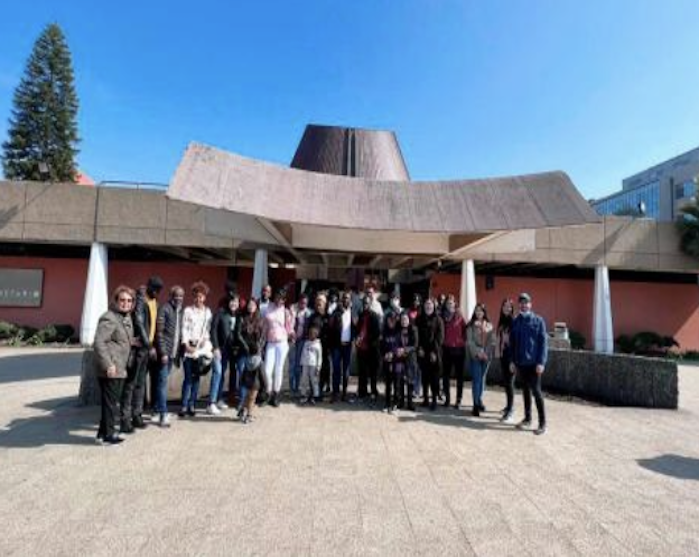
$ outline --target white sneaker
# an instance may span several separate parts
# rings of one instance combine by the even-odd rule
[[[169,428],[171,426],[170,415],[167,413],[161,415],[160,422],[160,426],[165,428]]]
[[[207,413],[211,415],[219,415],[222,413],[221,412],[218,407],[214,404],[210,404],[207,408]]]
[[[155,424],[160,424],[162,415],[159,413],[153,413],[150,419],[151,422]]]
[[[510,414],[507,415],[500,419],[501,423],[509,425],[514,424],[515,424],[515,420],[514,415]]]
[[[225,410],[229,408],[229,405],[224,401],[222,400],[218,402],[217,405],[220,410]]]

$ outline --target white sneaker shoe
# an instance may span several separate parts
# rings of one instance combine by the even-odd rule
[[[510,414],[503,416],[500,421],[504,424],[511,425],[516,423],[515,419],[513,414]]]
[[[169,428],[171,426],[170,415],[167,413],[161,415],[160,422],[160,426],[165,428]]]
[[[222,400],[218,402],[217,405],[220,410],[225,410],[229,408],[229,405],[224,401]]]
[[[159,413],[153,413],[150,419],[151,422],[155,424],[160,424],[162,415]]]
[[[221,412],[218,407],[214,404],[210,404],[207,408],[207,413],[211,415],[219,415],[222,413]]]

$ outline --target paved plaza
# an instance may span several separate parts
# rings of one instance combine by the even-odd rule
[[[680,374],[681,408],[675,411],[607,407],[548,398],[549,433],[541,438],[497,423],[496,412],[503,406],[504,392],[490,388],[484,401],[489,410],[483,419],[470,418],[466,411],[402,412],[394,416],[347,405],[300,407],[290,404],[259,410],[257,422],[246,427],[232,420],[232,410],[219,417],[202,416],[185,422],[176,418],[170,431],[151,427],[130,437],[120,447],[104,447],[94,444],[98,409],[77,407],[81,351],[0,350],[0,525],[0,555],[203,555],[699,555],[699,368],[683,367]]]

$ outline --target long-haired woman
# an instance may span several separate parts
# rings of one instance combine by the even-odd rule
[[[485,387],[485,377],[493,355],[494,341],[494,334],[493,327],[488,317],[486,308],[484,304],[477,304],[467,327],[467,339],[470,363],[469,367],[472,378],[472,389],[473,403],[472,416],[479,416],[481,411],[485,411],[482,398]]]

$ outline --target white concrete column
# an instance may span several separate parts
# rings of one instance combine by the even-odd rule
[[[464,260],[462,263],[462,269],[460,287],[460,309],[465,319],[469,321],[477,303],[476,298],[475,264],[473,260]]]
[[[259,299],[262,289],[268,282],[268,254],[266,249],[257,249],[255,252],[254,268],[252,286],[252,296]]]
[[[610,287],[608,267],[604,265],[600,265],[595,268],[594,298],[593,305],[593,331],[592,331],[594,351],[601,353],[613,353],[614,349],[614,339]]]
[[[83,311],[81,320],[80,339],[82,345],[89,346],[93,344],[95,333],[100,316],[108,310],[108,254],[106,245],[93,241],[91,248],[86,287],[85,288]]]

